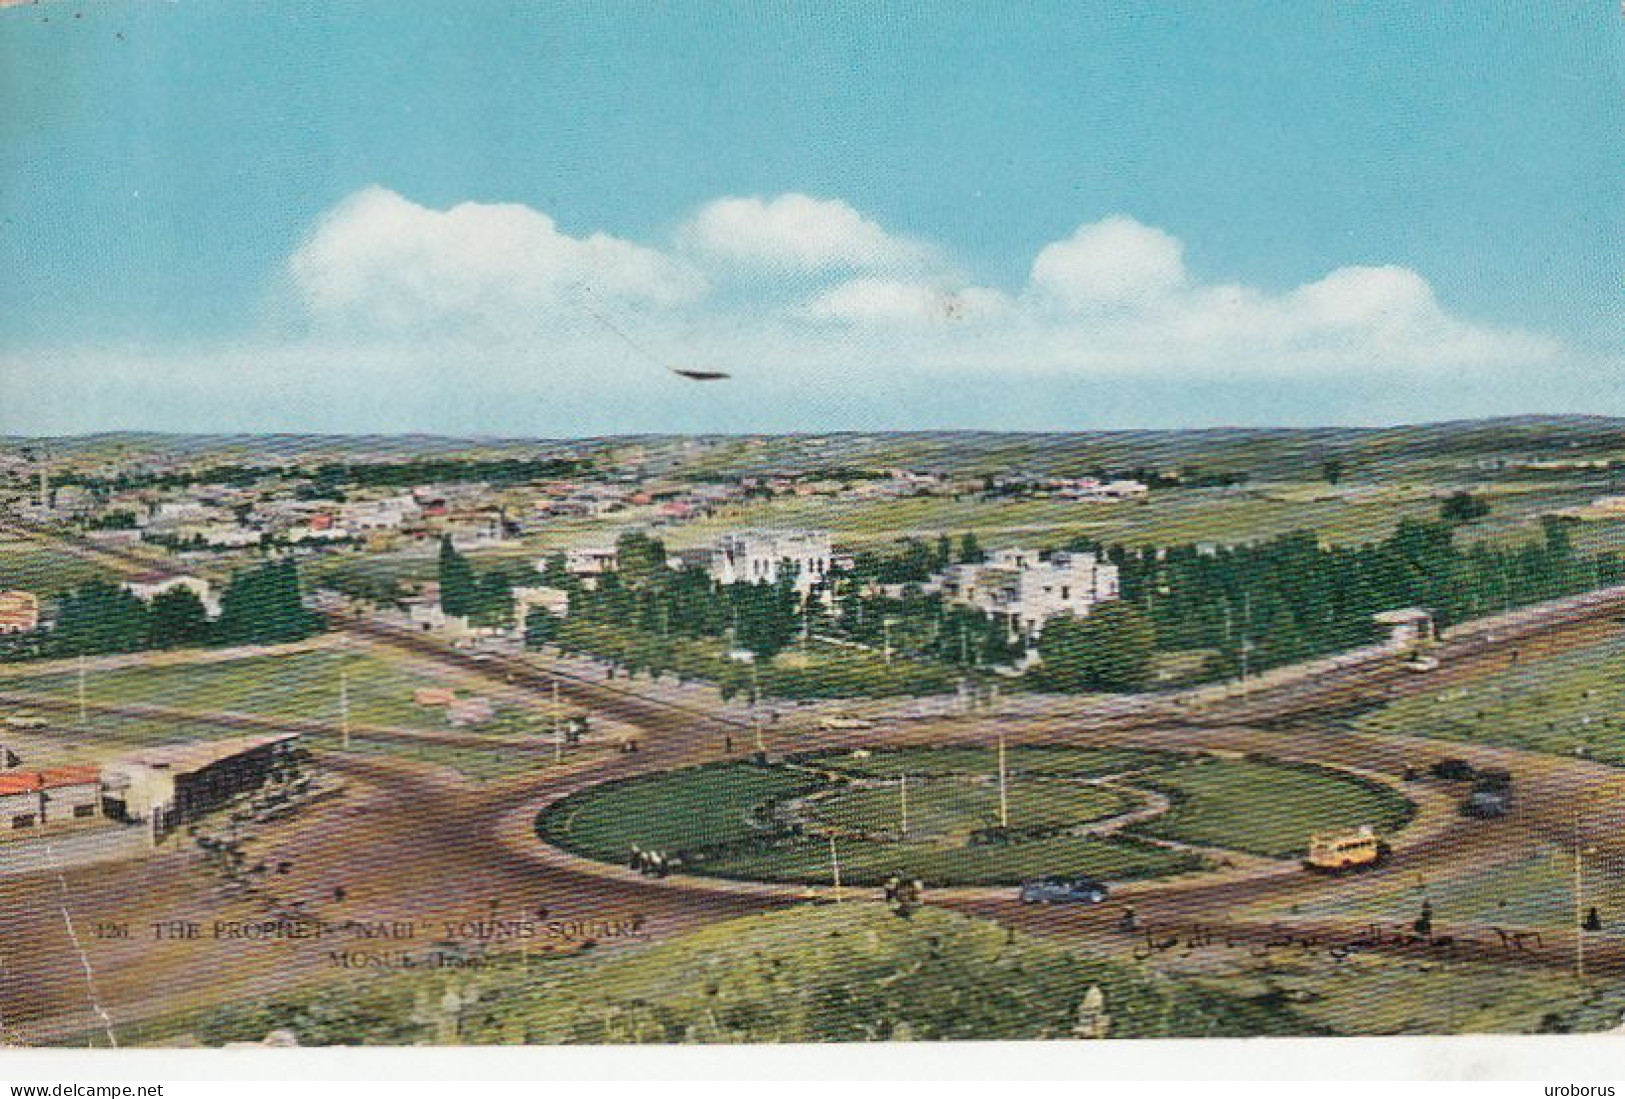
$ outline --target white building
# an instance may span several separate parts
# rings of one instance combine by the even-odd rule
[[[1007,549],[993,552],[986,563],[952,565],[943,573],[939,587],[947,602],[969,606],[1007,622],[1012,634],[1036,639],[1045,621],[1058,615],[1086,616],[1096,604],[1119,597],[1119,569],[1090,553],[1055,552],[1046,560],[1033,550]]]
[[[577,548],[567,550],[565,556],[566,571],[575,576],[584,577],[594,577],[616,571],[618,564],[618,551],[614,546]],[[546,560],[537,561],[538,572],[546,569]]]
[[[753,530],[725,534],[711,554],[710,575],[720,584],[751,583],[776,583],[785,567],[795,571],[795,588],[804,596],[831,571],[832,539],[827,531]]]
[[[202,602],[209,617],[217,617],[221,612],[221,607],[208,582],[198,577],[180,574],[148,573],[133,577],[123,582],[122,587],[138,598],[150,602],[159,595],[177,588],[189,588]]]

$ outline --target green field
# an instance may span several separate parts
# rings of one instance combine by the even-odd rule
[[[1410,696],[1390,703],[1360,718],[1357,725],[1364,730],[1511,746],[1569,755],[1582,746],[1594,759],[1625,766],[1625,634],[1600,643],[1514,667],[1463,686]]]
[[[754,808],[771,801],[795,796],[819,785],[818,779],[790,770],[727,762],[594,786],[551,806],[538,820],[538,832],[550,842],[600,861],[624,862],[633,847],[671,852],[723,846],[753,840],[766,834],[747,820]]]
[[[0,535],[0,590],[15,589],[31,591],[45,600],[92,580],[108,580],[117,578],[117,573],[110,568],[30,539],[6,539]]]
[[[1168,793],[1175,801],[1168,815],[1136,827],[1140,833],[1198,846],[1223,848],[1275,857],[1290,857],[1306,851],[1309,834],[1369,825],[1383,833],[1402,828],[1415,810],[1399,793],[1371,781],[1317,767],[1251,758],[1197,760],[1141,776],[1138,783]]]
[[[797,757],[792,763],[855,777],[895,778],[906,771],[909,776],[982,775],[997,773],[997,749],[992,747],[947,746],[943,747],[874,750],[865,756],[846,752],[820,752]],[[1033,745],[1012,747],[1006,752],[1008,774],[1086,777],[1102,777],[1168,763],[1177,757],[1170,753],[1137,749]]]
[[[910,782],[907,789],[908,837],[964,836],[975,830],[996,826],[999,821],[999,797],[996,784],[988,779],[942,778]],[[1117,815],[1134,806],[1134,799],[1115,791],[1065,780],[1024,778],[1011,783],[1007,794],[1010,822],[1024,828],[1060,828]],[[856,787],[813,802],[808,808],[813,821],[841,833],[899,833],[903,795],[898,782]]]
[[[1057,544],[1077,535],[1108,543],[1167,545],[1201,542],[1252,542],[1300,530],[1315,531],[1329,542],[1349,545],[1382,540],[1404,518],[1437,519],[1437,489],[1464,488],[1491,496],[1492,514],[1469,531],[1467,537],[1515,540],[1539,534],[1538,515],[1586,503],[1594,490],[1559,481],[1507,486],[1463,482],[1455,475],[1429,481],[1420,469],[1392,481],[1329,486],[1322,482],[1264,482],[1231,488],[1160,489],[1141,502],[1082,502],[1039,498],[911,497],[896,499],[860,499],[848,496],[785,497],[727,508],[717,514],[663,531],[661,537],[674,548],[709,545],[723,532],[744,527],[812,527],[831,530],[843,547],[872,548],[908,536],[935,537],[942,532],[974,532],[986,547]],[[579,532],[587,541],[613,541],[601,520]]]
[[[441,671],[419,672],[389,658],[368,652],[325,647],[212,661],[183,654],[157,654],[125,667],[93,669],[86,675],[86,699],[90,704],[155,705],[203,712],[231,712],[271,717],[337,722],[340,712],[341,671],[346,673],[350,720],[356,724],[406,728],[447,729],[442,708],[417,706],[411,698],[415,687],[450,686],[469,694],[480,694],[480,681]],[[0,690],[48,695],[69,702],[77,700],[78,674],[70,670],[40,672],[23,665],[0,665]],[[481,731],[503,732],[496,721]],[[542,722],[545,702],[534,717]]]
[[[1203,868],[1207,862],[1197,854],[1162,847],[1128,836],[1092,838],[1062,835],[1010,843],[977,845],[903,844],[865,841],[836,841],[843,885],[877,886],[893,874],[920,879],[929,886],[980,886],[1013,885],[1030,878],[1052,874],[1073,874],[1117,881],[1161,877]],[[696,862],[690,869],[714,876],[789,883],[832,885],[833,871],[827,841],[810,841],[755,850],[733,852]]]
[[[1310,832],[1367,824],[1390,832],[1406,822],[1413,808],[1400,795],[1365,779],[1314,767],[1257,759],[1193,759],[1171,764],[1167,753],[1045,747],[1009,750],[1009,836],[972,836],[998,823],[993,753],[967,747],[903,750],[860,758],[830,754],[802,757],[791,766],[762,767],[738,763],[692,768],[592,787],[551,806],[536,822],[540,838],[602,861],[622,862],[634,846],[681,854],[689,872],[750,880],[831,884],[834,874],[825,826],[834,834],[844,883],[871,885],[896,872],[917,876],[932,884],[1010,884],[1040,874],[1077,873],[1118,880],[1183,872],[1206,864],[1201,854],[1148,842],[1153,839],[1283,857],[1302,851]],[[1125,781],[1167,793],[1174,803],[1169,815],[1137,827],[1142,836],[1087,837],[1069,834],[1066,828],[1131,809],[1133,796],[1061,778],[1150,766]],[[890,775],[910,773],[910,835],[901,838],[901,791]],[[856,784],[831,772],[850,763],[865,771]],[[817,793],[791,812],[782,803]]]

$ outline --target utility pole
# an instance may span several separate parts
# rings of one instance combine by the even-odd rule
[[[1575,974],[1577,979],[1585,980],[1585,938],[1583,904],[1583,842],[1580,824],[1580,814],[1577,807],[1575,814],[1574,839],[1574,920],[1573,925],[1575,937]]]
[[[889,617],[883,616],[882,621],[883,643],[884,661],[889,666],[892,662],[892,651],[890,637],[890,629],[891,621]]]
[[[348,682],[347,652],[340,658],[346,662],[341,663],[339,695],[342,748],[347,752],[351,747],[350,708]]]
[[[759,674],[756,662],[754,658],[750,663],[752,684],[751,705],[751,715],[756,751],[765,757],[766,750],[760,719],[758,704],[759,698]]]
[[[561,722],[559,688],[556,677],[551,683],[552,703],[552,718],[555,752],[555,764],[562,763],[563,751],[563,736]]]
[[[906,839],[908,831],[908,810],[907,779],[906,772],[899,777],[900,809],[900,834],[902,838]]]
[[[86,675],[87,671],[85,654],[81,654],[78,659],[77,678],[78,723],[81,733],[88,728],[88,712]]]
[[[843,899],[843,893],[835,834],[830,833],[828,839],[831,867],[832,884],[836,903],[840,903]]]
[[[1009,823],[1007,774],[1006,759],[1006,743],[1002,733],[998,741],[998,773],[999,795],[999,823],[1001,828],[1008,828]]]

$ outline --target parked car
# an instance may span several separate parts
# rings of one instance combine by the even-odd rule
[[[1479,783],[1461,806],[1462,814],[1469,817],[1481,819],[1499,818],[1511,812],[1513,803],[1513,794],[1510,786],[1487,785]]]
[[[1109,889],[1105,883],[1090,878],[1055,876],[1050,876],[1023,882],[1020,887],[1020,901],[1029,904],[1075,903],[1101,903],[1108,897]]]

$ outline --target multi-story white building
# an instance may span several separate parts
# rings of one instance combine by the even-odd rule
[[[1058,615],[1086,616],[1096,604],[1119,597],[1118,567],[1099,560],[1093,553],[1054,552],[1045,560],[1035,551],[1009,548],[992,553],[986,563],[952,565],[943,573],[939,587],[947,602],[968,606],[1007,621],[1012,634],[1036,639],[1047,620]]]
[[[795,588],[804,596],[831,571],[832,541],[829,532],[781,530],[749,530],[729,533],[723,536],[711,555],[709,573],[720,584],[751,583],[776,583],[786,567],[795,571]]]

